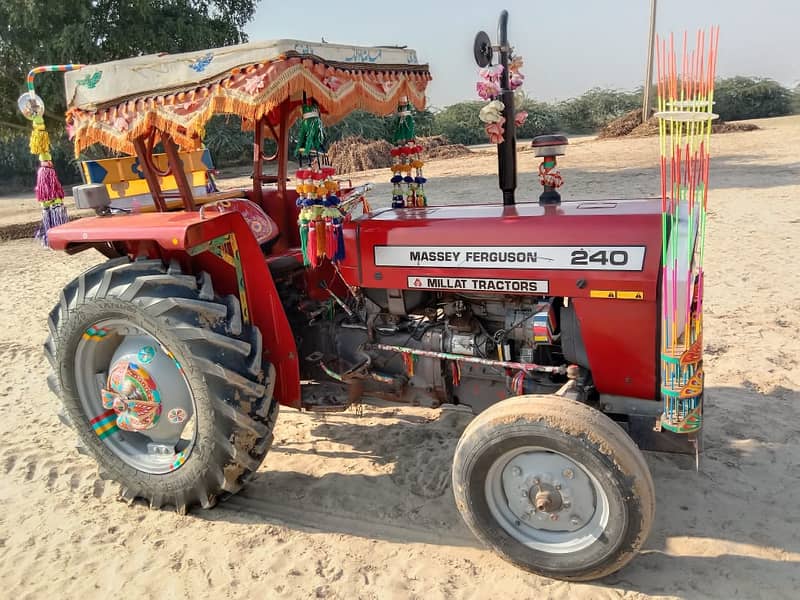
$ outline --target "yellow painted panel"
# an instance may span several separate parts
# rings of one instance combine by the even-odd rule
[[[149,195],[149,187],[145,179],[134,179],[127,181],[120,181],[116,183],[106,183],[110,199],[124,198],[143,195]],[[196,171],[188,174],[189,183],[192,188],[205,186],[206,182],[205,175],[205,170],[201,171]],[[177,190],[177,184],[174,176],[168,176],[159,179],[162,191],[170,191]]]
[[[143,175],[140,166],[136,165],[137,157],[132,156],[104,159],[93,161],[85,161],[81,164],[87,181],[91,183],[103,183],[107,185],[125,181],[143,180]],[[201,149],[190,152],[183,152],[179,154],[186,173],[205,172],[207,167],[202,160],[205,149]],[[105,170],[106,174],[101,181],[92,181],[91,172],[87,164],[91,162]],[[167,158],[165,154],[154,154],[153,158],[156,168],[163,171],[167,168]]]

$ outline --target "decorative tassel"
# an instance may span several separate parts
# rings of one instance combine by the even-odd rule
[[[422,174],[422,168],[424,164],[420,156],[423,149],[421,145],[417,143],[415,136],[415,127],[411,105],[407,97],[403,97],[398,108],[396,125],[392,139],[395,145],[391,152],[393,159],[391,182],[392,186],[392,208],[417,208],[426,206],[426,201],[422,186],[426,180]],[[416,172],[412,177],[412,170]]]
[[[53,167],[52,162],[47,159],[41,162],[37,175],[37,181],[35,189],[36,197],[43,207],[48,207],[54,204],[59,204],[63,201],[64,195],[64,191],[62,186]]]
[[[345,248],[343,230],[341,220],[339,220],[334,225],[336,241],[336,252],[334,256],[334,262],[341,262],[345,257]]]
[[[48,246],[47,233],[53,227],[67,223],[69,219],[66,208],[63,204],[64,191],[51,161],[49,136],[46,130],[41,116],[35,116],[33,120],[34,128],[30,140],[30,150],[39,155],[40,165],[37,174],[37,180],[35,188],[36,197],[42,208],[42,224],[35,234],[35,238],[40,240],[44,246]]]
[[[311,157],[324,151],[324,144],[325,138],[324,131],[318,105],[313,100],[309,103],[302,104],[302,118],[297,140],[296,156],[302,161],[302,157],[308,157],[310,165]]]
[[[409,378],[414,376],[414,356],[409,353],[403,353],[402,355],[404,364],[406,369],[406,372]]]
[[[46,65],[33,68],[28,72],[26,80],[27,91],[18,98],[18,108],[25,117],[32,121],[33,128],[29,143],[31,153],[38,156],[40,162],[35,190],[36,196],[42,207],[42,225],[34,236],[47,246],[47,233],[50,228],[67,223],[69,219],[66,208],[63,204],[64,194],[63,188],[53,167],[50,151],[51,143],[43,118],[45,106],[41,98],[35,93],[34,80],[36,74],[47,72],[65,72],[79,69],[85,66],[80,64],[64,64],[60,65]]]
[[[313,269],[318,266],[318,259],[316,250],[317,246],[317,230],[314,221],[308,223],[307,232],[307,249],[306,254],[308,262]]]
[[[397,145],[402,145],[409,141],[413,141],[416,137],[415,132],[415,125],[412,110],[413,108],[409,101],[407,96],[403,96],[400,100],[397,113],[398,117],[392,141]]]
[[[37,116],[32,119],[33,123],[33,128],[30,139],[29,145],[31,153],[37,155],[49,155],[50,149],[50,141],[48,132],[46,130],[42,116]]]
[[[324,258],[326,254],[326,241],[325,220],[321,217],[315,221],[317,247],[316,248],[317,258]]]
[[[308,266],[310,263],[308,253],[309,231],[308,220],[301,218],[299,228],[301,247],[303,258],[304,265]]]
[[[336,253],[336,241],[334,231],[333,220],[329,211],[325,219],[326,256],[332,261]]]

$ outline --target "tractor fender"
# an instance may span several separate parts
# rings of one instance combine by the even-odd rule
[[[169,213],[145,213],[81,218],[48,231],[48,243],[52,249],[72,252],[109,242],[124,244],[132,256],[147,255],[151,258],[161,257],[167,264],[175,258],[194,274],[206,270],[211,276],[216,290],[239,296],[243,319],[257,325],[262,334],[263,358],[270,361],[276,370],[274,395],[282,405],[300,408],[300,386],[299,365],[295,339],[261,248],[241,214],[233,212],[201,217],[199,212],[183,212]]]

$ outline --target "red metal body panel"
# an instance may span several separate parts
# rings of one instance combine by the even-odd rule
[[[656,362],[658,293],[661,243],[660,205],[658,200],[612,200],[599,202],[571,202],[544,208],[537,204],[497,205],[466,205],[378,211],[344,225],[348,254],[340,270],[350,285],[372,288],[409,289],[409,276],[420,276],[448,278],[503,278],[548,281],[547,295],[569,297],[576,308],[595,383],[600,392],[653,399],[657,385],[657,366]],[[537,246],[578,248],[595,246],[644,247],[642,270],[615,270],[524,268],[476,268],[417,266],[410,264],[399,266],[376,265],[375,248],[380,246],[425,248],[464,247],[492,250],[508,246]],[[642,299],[609,299],[592,297],[604,291],[641,293]]]
[[[131,242],[133,248],[148,246],[149,254],[169,260],[175,258],[192,266],[192,271],[209,270],[218,293],[239,294],[234,269],[208,251],[191,258],[186,252],[198,244],[231,233],[236,236],[246,289],[246,299],[252,322],[260,328],[263,338],[265,358],[273,364],[276,370],[275,396],[282,404],[300,408],[300,382],[297,352],[293,334],[262,252],[245,221],[238,213],[215,214],[212,218],[201,219],[198,212],[176,212],[172,213],[151,213],[83,218],[50,230],[48,236],[50,247],[62,251],[73,245],[107,241]],[[146,244],[151,239],[155,244]]]

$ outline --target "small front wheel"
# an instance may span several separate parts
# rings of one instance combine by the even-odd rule
[[[593,580],[617,571],[634,557],[649,534],[655,510],[655,496],[653,482],[642,454],[624,430],[609,418],[593,408],[563,397],[529,395],[504,400],[481,413],[464,432],[456,449],[453,468],[453,485],[456,502],[464,520],[476,536],[506,559],[520,567],[544,576],[567,580]]]

